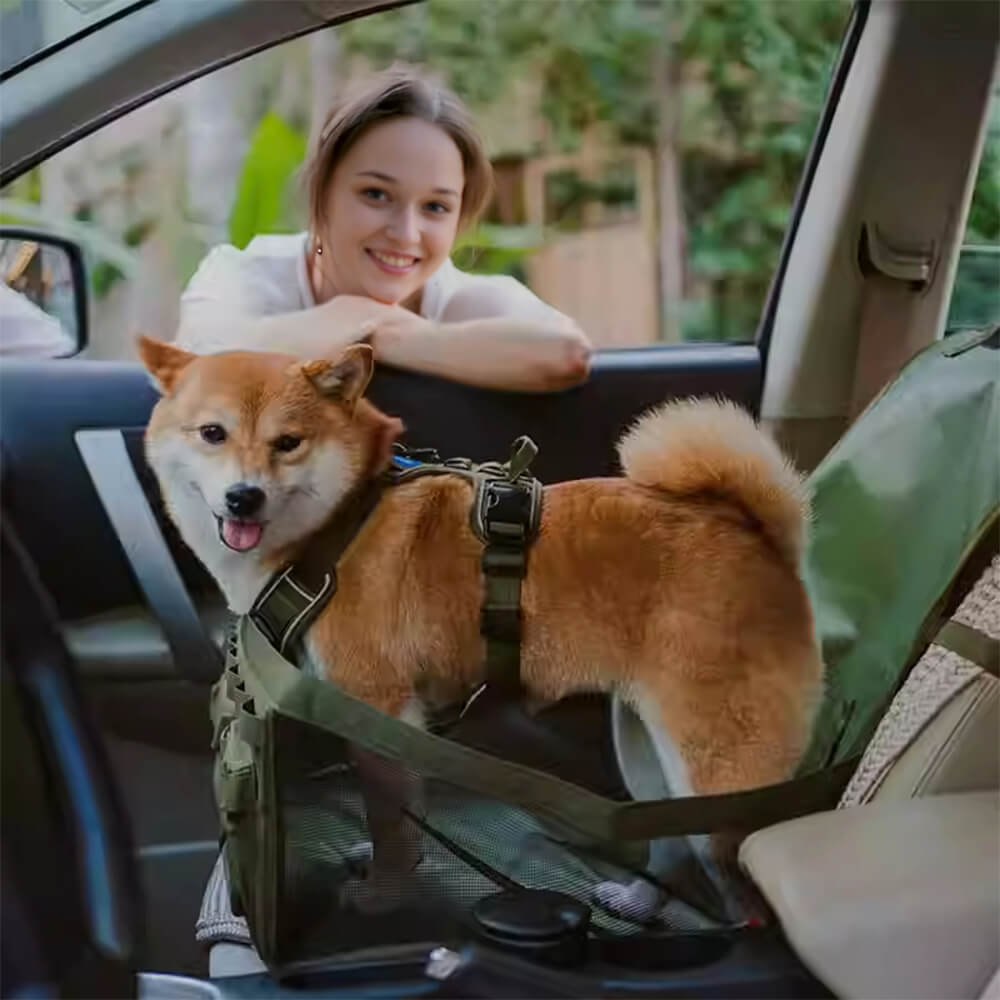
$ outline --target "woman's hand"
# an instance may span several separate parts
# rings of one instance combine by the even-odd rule
[[[369,338],[382,323],[390,322],[398,312],[406,312],[398,306],[387,305],[363,296],[351,295],[337,295],[318,308],[323,314],[323,321],[333,333],[338,344],[353,342]]]

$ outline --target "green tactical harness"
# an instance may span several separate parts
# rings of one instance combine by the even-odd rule
[[[342,514],[310,540],[302,557],[273,578],[256,600],[248,615],[280,654],[298,655],[303,636],[337,590],[336,564],[381,500],[385,490],[426,476],[456,475],[474,484],[469,526],[484,545],[482,559],[484,595],[479,628],[487,646],[484,679],[473,699],[485,689],[513,699],[520,696],[521,585],[526,573],[527,550],[539,530],[543,493],[541,483],[528,472],[538,448],[528,437],[521,437],[514,441],[507,463],[489,462],[477,465],[465,458],[442,460],[433,449],[409,450],[396,444],[390,470],[361,487]]]

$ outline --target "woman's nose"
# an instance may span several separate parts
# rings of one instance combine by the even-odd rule
[[[388,228],[388,234],[399,243],[404,246],[418,243],[420,235],[419,220],[416,210],[411,206],[401,205],[393,215]]]

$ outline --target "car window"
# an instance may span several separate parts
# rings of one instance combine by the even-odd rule
[[[428,67],[445,78],[471,106],[485,137],[497,177],[496,195],[481,225],[461,239],[453,260],[468,271],[512,274],[579,323],[599,348],[645,346],[686,341],[745,342],[752,340],[850,7],[848,0],[769,0],[678,2],[629,0],[429,0],[292,41],[179,88],[89,136],[0,191],[2,220],[46,226],[85,244],[91,278],[91,358],[131,358],[136,332],[173,336],[180,292],[209,247],[226,241],[243,248],[257,234],[297,231],[305,226],[298,172],[312,133],[339,86],[358,72],[400,60]]]
[[[1000,323],[1000,82],[993,93],[981,160],[979,166],[957,268],[946,326],[948,332]]]

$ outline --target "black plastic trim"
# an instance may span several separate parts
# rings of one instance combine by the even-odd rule
[[[51,863],[73,864],[84,896],[78,902],[84,914],[91,945],[108,960],[129,964],[135,961],[143,938],[138,875],[126,815],[111,774],[106,752],[85,704],[71,660],[56,627],[57,617],[54,605],[38,577],[31,559],[5,514],[0,518],[4,603],[7,621],[3,639],[5,665],[10,667],[33,710],[35,720],[57,776],[57,786],[49,791],[65,803],[72,828],[75,858],[50,859]]]

